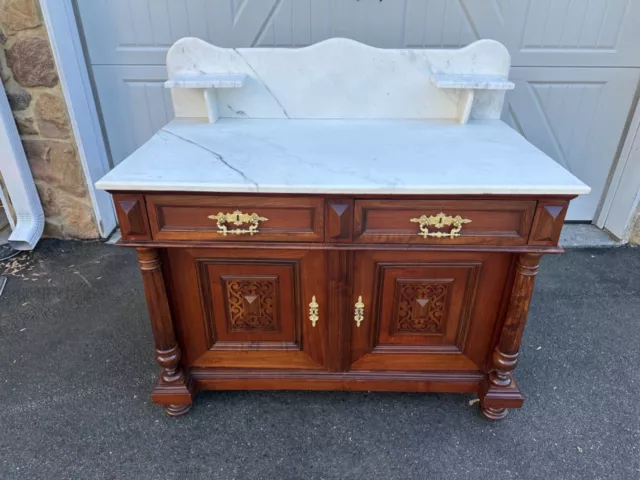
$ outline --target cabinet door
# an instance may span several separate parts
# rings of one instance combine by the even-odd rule
[[[473,371],[482,370],[491,350],[496,320],[500,315],[502,298],[511,264],[511,255],[498,253],[465,253],[378,251],[363,251],[356,254],[356,273],[353,292],[354,316],[351,320],[351,370],[390,370],[405,371],[438,370],[446,371],[457,370]]]
[[[325,366],[327,321],[324,254],[320,251],[253,249],[168,249],[166,253],[168,266],[166,274],[170,285],[169,294],[186,365],[196,367],[279,369],[321,369]]]

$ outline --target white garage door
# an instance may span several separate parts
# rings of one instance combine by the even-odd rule
[[[531,141],[593,188],[593,194],[581,197],[572,204],[568,218],[574,220],[592,220],[601,199],[640,78],[640,0],[76,0],[113,160],[117,164],[172,117],[170,97],[161,84],[166,78],[164,62],[167,49],[177,38],[195,36],[221,46],[303,46],[336,36],[349,37],[378,47],[458,47],[480,38],[494,38],[504,43],[511,51],[514,66],[511,76],[518,86],[508,96],[503,118]]]

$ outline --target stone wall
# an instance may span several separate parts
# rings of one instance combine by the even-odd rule
[[[632,221],[632,227],[630,236],[629,240],[629,244],[640,245],[640,205],[636,211],[635,220],[636,221]]]
[[[77,151],[47,34],[42,19],[37,0],[0,0],[0,77],[4,85],[35,181],[46,216],[45,235],[62,238],[97,238],[98,234],[86,183]]]

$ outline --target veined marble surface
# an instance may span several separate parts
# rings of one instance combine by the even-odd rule
[[[116,190],[217,192],[246,192],[322,194],[585,194],[590,192],[588,187],[500,120],[480,120],[461,125],[452,121],[428,120],[258,120],[221,119],[211,125],[204,119],[176,119],[162,129],[140,148],[95,184],[99,189]]]

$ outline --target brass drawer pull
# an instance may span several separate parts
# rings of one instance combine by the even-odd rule
[[[357,303],[355,305],[354,318],[357,327],[360,327],[361,322],[364,320],[364,310],[365,306],[363,302],[362,301],[362,296],[359,296],[358,299]]]
[[[211,215],[207,217],[212,220],[217,220],[217,224],[218,232],[225,236],[229,234],[239,235],[246,234],[252,235],[259,232],[258,227],[260,221],[267,221],[269,218],[262,217],[255,213],[249,214],[237,210],[232,213],[224,213],[220,212],[216,215]],[[250,223],[249,228],[242,228],[229,229],[224,223],[230,223],[236,226],[240,226],[247,223]]]
[[[312,324],[312,327],[315,327],[317,322],[319,319],[319,306],[314,295],[310,304],[309,305],[309,318]]]
[[[419,223],[420,233],[417,234],[424,238],[433,237],[440,238],[447,237],[452,238],[460,236],[459,232],[461,231],[463,224],[471,223],[471,220],[460,217],[459,215],[454,217],[446,215],[442,212],[434,216],[433,215],[429,216],[423,215],[417,218],[411,218],[409,222]],[[442,232],[440,231],[432,232],[428,231],[430,227],[437,229],[442,228],[446,226],[452,226],[451,230],[448,232]]]

